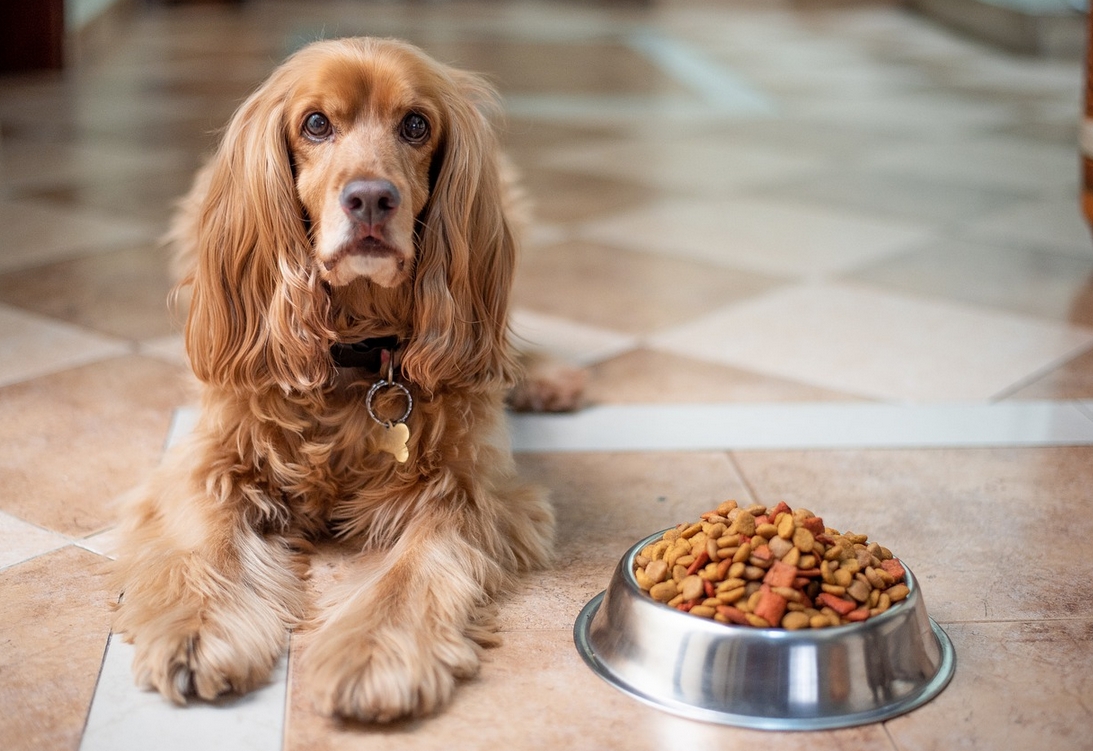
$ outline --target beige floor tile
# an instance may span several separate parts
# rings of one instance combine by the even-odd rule
[[[0,353],[0,387],[89,362],[125,354],[131,348],[121,340],[0,304]]]
[[[102,529],[112,523],[116,498],[137,484],[158,461],[173,409],[186,401],[182,369],[154,359],[130,356],[97,363],[0,390],[0,444],[6,447],[0,459],[0,510],[44,528],[78,538]]]
[[[0,570],[67,545],[72,541],[63,536],[27,523],[4,512],[0,512]]]
[[[692,259],[770,275],[814,278],[847,271],[923,243],[930,235],[920,224],[894,220],[882,220],[871,216],[788,201],[745,198],[697,199],[688,201],[674,200],[655,202],[634,211],[590,222],[583,227],[582,235],[591,240],[618,247]]]
[[[819,96],[795,102],[790,109],[791,116],[801,121],[830,123],[851,122],[866,122],[876,132],[889,134],[894,140],[909,136],[920,137],[924,135],[945,136],[951,141],[953,134],[971,134],[1007,123],[1012,111],[1008,103],[997,101],[977,101],[961,96],[952,96],[934,91],[911,91],[903,93],[897,92],[882,95],[865,93],[855,97],[829,97]]]
[[[0,572],[0,596],[5,604],[0,610],[0,627],[4,634],[4,649],[0,651],[0,701],[5,709],[0,714],[0,737],[8,751],[35,751],[77,748],[91,701],[109,630],[110,596],[98,571],[103,559],[85,550],[68,547]]]
[[[195,158],[177,167],[147,174],[113,176],[109,181],[87,177],[83,182],[48,184],[39,187],[19,190],[19,196],[63,209],[92,210],[111,216],[146,222],[153,230],[164,231],[179,199],[189,190],[195,172],[200,165],[199,158]],[[194,154],[205,154],[209,149],[194,146]]]
[[[730,270],[706,263],[614,249],[596,244],[576,242],[537,250],[526,255],[519,268],[513,294],[514,302],[521,307],[607,329],[633,334],[650,333],[685,321],[731,303],[765,292],[780,283],[777,279],[761,274]],[[564,296],[557,292],[565,288]]]
[[[923,85],[923,76],[920,71],[881,60],[868,60],[855,45],[840,39],[833,49],[827,51],[825,60],[804,62],[798,50],[778,54],[770,64],[748,68],[749,79],[782,99],[805,100],[824,98],[835,101],[858,100],[864,97],[890,97],[896,92],[903,93],[912,92]]]
[[[1081,66],[1074,64],[1074,60],[1043,58],[1031,65],[1023,64],[1024,57],[1012,55],[973,55],[964,60],[965,64],[953,68],[950,83],[962,90],[1010,95],[1022,93],[1041,97],[1048,95],[1077,105],[1081,96],[1082,72]]]
[[[1012,205],[1020,195],[1010,191],[980,186],[969,187],[920,176],[895,175],[857,168],[852,156],[847,156],[834,166],[790,182],[781,182],[749,192],[753,195],[764,195],[841,208],[852,211],[932,225],[961,223],[972,217]]]
[[[189,362],[185,347],[184,337],[181,332],[140,342],[138,348],[140,354],[161,359],[174,364],[182,366],[189,372]]]
[[[1078,106],[1054,107],[1050,104],[1031,107],[1011,125],[999,129],[998,133],[1005,136],[1045,143],[1051,143],[1061,146],[1068,146],[1078,142],[1081,117]]]
[[[787,288],[729,307],[705,318],[652,337],[649,343],[659,351],[674,352],[865,397],[892,401],[983,400],[1003,393],[1029,376],[1065,361],[1093,345],[1093,329],[1068,325],[981,308],[886,293],[860,285],[818,284]]]
[[[1007,398],[1018,399],[1093,399],[1093,352],[1086,352],[1032,381],[1025,386],[1011,393]]]
[[[784,149],[790,153],[822,155],[827,158],[827,166],[814,173],[807,173],[791,181],[780,181],[770,186],[764,186],[758,183],[748,188],[748,195],[764,193],[779,186],[786,188],[786,197],[796,196],[797,185],[804,185],[834,170],[844,181],[848,173],[852,175],[858,172],[856,168],[860,156],[869,149],[891,143],[891,139],[870,130],[868,121],[848,121],[840,123],[810,123],[804,128],[801,123],[786,117],[757,119],[723,124],[718,131],[724,140],[732,142],[741,148]],[[833,188],[838,189],[838,181]]]
[[[878,148],[865,154],[861,161],[863,168],[882,173],[909,176],[992,190],[1050,191],[1060,196],[1073,195],[1078,186],[1079,171],[1074,162],[1073,148],[1002,137],[988,137],[938,139],[930,142],[901,142]]]
[[[79,258],[50,265],[0,275],[0,301],[45,316],[62,320],[103,333],[131,340],[138,340],[164,336],[181,329],[181,321],[169,309],[168,299],[173,282],[170,270],[170,253],[165,249],[142,245],[134,248]]]
[[[1088,699],[1093,693],[1093,621],[1087,619],[955,624],[944,625],[957,653],[957,668],[952,682],[937,698],[915,712],[886,723],[888,733],[900,751],[947,751],[954,748],[1013,749],[1057,749],[1061,751],[1084,751],[1090,745]]]
[[[604,562],[611,569],[629,546],[650,534],[689,520],[731,498],[742,500],[749,498],[748,488],[741,480],[728,456],[722,453],[604,453],[522,454],[518,459],[522,475],[551,491],[557,519],[556,548],[559,561],[568,565],[579,561]]]
[[[457,62],[462,67],[494,74],[499,87],[504,95],[561,93],[567,95],[587,96],[648,95],[687,91],[680,83],[630,46],[617,39],[605,38],[594,44],[583,43],[579,40],[555,39],[536,39],[526,36],[519,40],[496,39],[486,47],[480,44],[448,45],[432,40],[426,45],[431,53],[439,58]]]
[[[1026,246],[1047,248],[1071,254],[1085,261],[1093,258],[1093,240],[1090,229],[1082,213],[1078,197],[1064,193],[1047,199],[1036,199],[989,213],[969,223],[966,231],[970,237],[997,245],[1005,246],[1017,243]]]
[[[73,541],[76,545],[104,557],[112,559],[117,559],[117,551],[121,542],[120,531],[116,525],[95,534]]]
[[[125,339],[136,340],[165,336],[182,328],[179,316],[169,310],[168,300],[173,283],[170,267],[170,253],[166,249],[143,245],[134,248],[79,258],[50,265],[0,275],[0,302]]]
[[[782,452],[739,452],[733,457],[759,502],[769,504],[781,501],[810,509],[836,529],[867,534],[902,558],[920,580],[930,614],[940,623],[1071,618],[1093,618],[1093,604],[1059,573],[1059,561],[1082,560],[1081,548],[1093,532],[1093,523],[1086,511],[1093,474],[1093,448],[883,451]],[[1000,572],[1021,570],[1020,576],[1000,576]]]
[[[94,185],[112,180],[122,180],[134,176],[152,175],[182,168],[192,169],[195,165],[193,156],[180,149],[155,150],[147,146],[138,150],[128,143],[99,139],[75,140],[45,148],[33,140],[13,139],[5,144],[5,177],[19,192],[63,185]],[[97,106],[122,112],[135,120],[146,121],[160,119],[141,111],[141,102],[136,98],[128,98],[116,91],[113,96],[104,97]]]
[[[638,340],[636,336],[540,313],[524,308],[516,308],[510,315],[513,346],[520,352],[531,354],[544,354],[561,362],[579,365],[587,365],[613,357],[636,346]]]
[[[923,247],[873,265],[851,275],[851,279],[923,296],[959,301],[1069,323],[1093,327],[1093,251],[1085,258],[1029,247],[1017,248],[991,243],[939,238]]]
[[[561,170],[525,168],[521,180],[523,189],[527,195],[532,214],[537,221],[565,223],[586,220],[599,215],[625,211],[641,204],[649,198],[649,188],[630,181],[594,174],[583,174]]]
[[[107,216],[93,210],[49,205],[43,202],[2,200],[0,195],[0,225],[5,227],[3,251],[0,255],[0,271],[8,271],[37,265],[78,255],[93,253],[142,242],[153,242],[162,229],[140,221]]]
[[[720,402],[848,401],[855,398],[847,394],[692,358],[679,354],[670,354],[639,348],[590,367],[587,394],[588,403],[597,404],[715,403]]]
[[[535,181],[537,172],[544,168],[544,158],[561,147],[583,146],[587,144],[604,144],[613,142],[629,130],[624,123],[584,124],[521,118],[508,114],[505,125],[499,132],[505,152],[512,157],[520,168],[519,173],[524,179]]]
[[[621,179],[645,186],[650,198],[675,194],[701,196],[722,195],[731,190],[748,186],[791,182],[796,178],[828,166],[829,160],[815,151],[738,143],[719,132],[712,136],[682,139],[646,138],[560,149],[543,160],[545,167]]]

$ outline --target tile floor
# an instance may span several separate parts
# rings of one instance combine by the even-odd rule
[[[1077,135],[1083,80],[1078,63],[1013,57],[946,31],[892,3],[663,1],[644,7],[558,3],[295,3],[252,0],[236,8],[141,5],[62,76],[0,77],[0,683],[0,749],[493,749],[743,747],[899,750],[1093,748],[1093,601],[1084,590],[1093,574],[1093,245],[1077,208]],[[288,52],[311,38],[362,33],[405,37],[445,60],[493,75],[510,112],[505,140],[538,207],[516,288],[516,327],[528,344],[561,353],[590,368],[589,409],[574,416],[513,419],[521,469],[552,490],[559,520],[558,564],[528,577],[500,610],[504,641],[439,717],[378,728],[333,723],[315,714],[293,664],[307,642],[297,636],[269,686],[251,697],[179,710],[131,686],[126,645],[109,640],[109,592],[99,576],[119,499],[156,463],[166,441],[184,431],[192,401],[176,326],[165,306],[170,274],[157,242],[171,207],[236,103]],[[865,531],[896,549],[921,579],[931,611],[954,641],[959,664],[952,685],[924,708],[882,724],[806,735],[747,731],[684,721],[644,708],[587,671],[571,643],[572,622],[632,541],[729,498],[812,506],[836,526]],[[316,560],[316,587],[338,562]]]

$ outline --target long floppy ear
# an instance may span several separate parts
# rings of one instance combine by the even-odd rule
[[[516,241],[506,208],[496,135],[486,114],[480,109],[496,105],[496,94],[481,78],[459,71],[446,71],[455,84],[446,92],[444,133],[434,163],[434,185],[419,228],[419,258],[414,284],[414,330],[400,366],[407,377],[429,392],[454,389],[475,390],[513,382],[516,367],[508,346],[508,308],[515,263]]]
[[[186,331],[187,350],[195,373],[202,381],[242,391],[307,391],[323,383],[330,374],[328,300],[311,262],[303,211],[296,194],[285,129],[283,87],[276,74],[242,105],[231,120],[215,157],[195,189],[204,193],[196,219],[192,295]]]

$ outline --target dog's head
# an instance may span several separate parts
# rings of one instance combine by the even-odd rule
[[[326,382],[331,372],[332,300],[351,294],[375,297],[377,309],[388,309],[388,325],[409,331],[400,367],[407,377],[429,392],[509,379],[512,367],[506,344],[507,306],[514,261],[514,237],[505,215],[495,136],[486,113],[496,97],[479,77],[439,64],[412,46],[388,40],[352,39],[313,43],[288,59],[236,112],[201,182],[191,241],[197,255],[186,343],[195,372],[202,380],[247,390],[310,390]]]

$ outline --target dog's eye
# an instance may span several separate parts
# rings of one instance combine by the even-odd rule
[[[313,112],[306,117],[304,121],[303,128],[305,135],[316,140],[322,140],[328,138],[332,133],[332,125],[326,116],[318,112]]]
[[[405,116],[402,121],[400,127],[400,136],[409,143],[414,144],[419,144],[425,141],[429,135],[429,123],[422,115],[415,113],[410,113]]]

